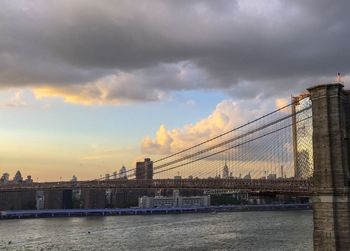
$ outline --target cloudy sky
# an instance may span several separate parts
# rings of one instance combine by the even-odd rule
[[[55,1],[1,0],[0,5],[0,172],[8,172],[13,175],[18,168],[24,175],[31,174],[41,180],[68,179],[74,174],[83,179],[95,177],[119,169],[123,163],[129,168],[134,166],[135,159],[169,153],[189,145],[194,139],[201,140],[233,127],[287,102],[291,94],[296,94],[315,84],[333,81],[337,72],[342,72],[344,83],[348,86],[347,75],[350,70],[350,2],[345,0],[331,1],[322,0],[268,1],[255,0],[177,1],[109,1],[65,0]]]

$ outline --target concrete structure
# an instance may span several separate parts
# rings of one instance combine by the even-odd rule
[[[350,144],[349,140],[350,134],[350,93],[343,90],[343,85],[336,83],[335,84],[323,85],[318,86],[308,89],[311,96],[313,120],[313,147],[314,167],[313,190],[314,230],[314,250],[350,250],[350,202],[349,198],[350,168],[349,157],[350,159]]]
[[[215,206],[206,207],[184,208],[129,208],[97,209],[69,209],[47,210],[32,210],[0,211],[0,219],[10,219],[31,218],[46,217],[44,218],[53,217],[65,217],[88,216],[106,216],[129,215],[161,214],[195,213],[212,212],[230,212],[253,211],[289,210],[307,210],[311,209],[310,204],[273,204],[269,205],[237,205]]]
[[[174,189],[173,196],[157,196],[153,197],[143,196],[139,198],[139,207],[142,208],[181,208],[202,207],[206,207],[210,206],[210,196],[192,196],[188,197],[180,196],[179,191]]]
[[[153,163],[150,158],[145,158],[143,162],[137,162],[136,165],[136,179],[139,180],[145,180],[145,179],[149,180],[153,179]]]
[[[47,209],[54,209],[63,208],[63,190],[54,190],[52,191],[44,191],[44,208]]]
[[[33,190],[28,190],[26,191],[14,191],[0,192],[0,210],[16,210],[31,209],[35,209],[35,191]]]
[[[105,189],[82,189],[81,192],[81,196],[84,209],[85,208],[105,208],[106,206],[106,194]]]

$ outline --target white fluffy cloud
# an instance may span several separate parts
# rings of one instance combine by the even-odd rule
[[[244,100],[243,103],[238,103],[231,100],[224,100],[218,104],[212,113],[208,117],[193,124],[188,124],[181,128],[167,129],[165,125],[161,125],[154,139],[148,136],[143,139],[141,143],[141,148],[144,153],[151,154],[170,154],[179,151],[225,132],[245,123],[273,109],[273,105],[264,103],[262,100],[255,100],[248,103]],[[281,103],[279,101],[275,103]]]
[[[1,101],[0,103],[0,107],[26,107],[27,105],[27,103],[23,96],[23,94],[21,90],[15,90],[13,94],[12,95],[9,100],[5,101]]]

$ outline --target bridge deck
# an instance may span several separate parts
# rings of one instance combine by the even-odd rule
[[[50,182],[26,184],[16,184],[0,185],[0,191],[12,191],[35,190],[50,190],[73,189],[88,189],[92,188],[97,189],[222,189],[241,190],[249,192],[266,192],[285,193],[310,194],[312,184],[311,180],[281,179],[270,180],[260,179],[183,179],[179,180],[171,179],[156,179],[152,180],[115,180],[93,181],[65,182]]]

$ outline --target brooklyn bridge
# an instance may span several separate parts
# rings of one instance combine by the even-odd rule
[[[243,190],[249,192],[269,192],[310,195],[311,189],[313,168],[312,147],[312,109],[310,95],[305,94],[293,98],[291,103],[240,126],[202,142],[197,143],[172,154],[153,160],[147,158],[141,162],[137,162],[135,168],[126,170],[122,173],[86,181],[17,183],[9,183],[0,187],[0,191],[43,190],[72,189],[87,189],[91,188],[112,189],[217,189]]]
[[[349,141],[350,129],[350,92],[343,89],[343,85],[338,83],[313,87],[303,94],[292,98],[290,103],[231,130],[201,142],[193,140],[193,144],[166,156],[160,154],[137,163],[135,168],[127,170],[122,177],[116,174],[108,177],[82,181],[10,184],[0,186],[0,196],[3,206],[10,196],[15,195],[21,197],[39,193],[45,194],[47,201],[61,201],[76,192],[85,196],[86,201],[98,201],[108,193],[116,200],[127,191],[138,196],[152,192],[173,189],[196,191],[213,190],[225,192],[232,191],[253,194],[272,194],[284,196],[311,197],[314,214],[314,248],[320,250],[328,246],[330,251],[335,247],[345,250],[350,250],[350,209],[349,196],[350,174],[350,145]]]

